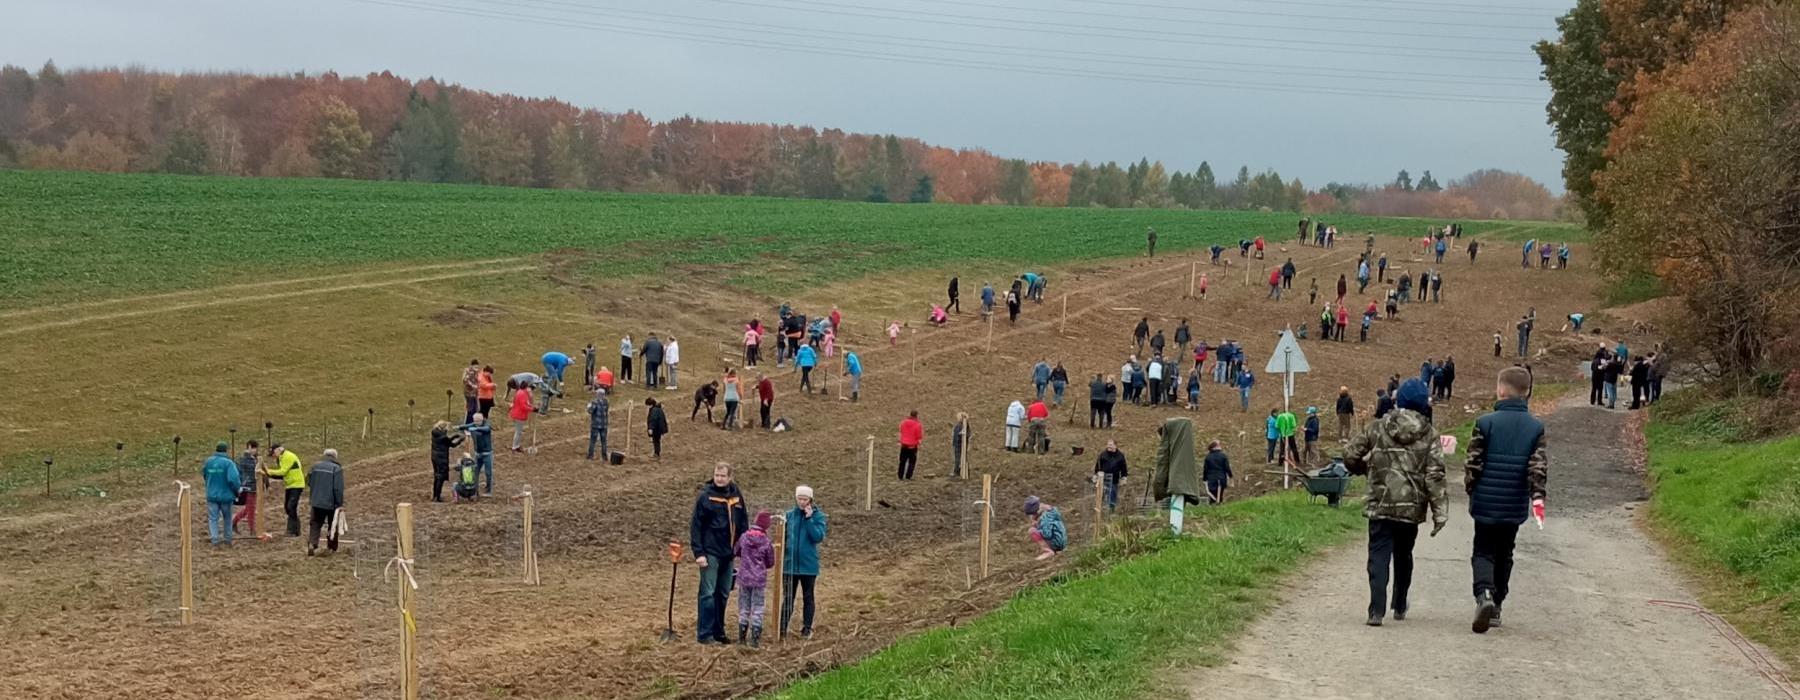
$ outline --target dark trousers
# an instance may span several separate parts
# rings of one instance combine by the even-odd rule
[[[1476,521],[1473,542],[1473,550],[1471,561],[1473,572],[1473,595],[1478,598],[1485,592],[1491,593],[1497,606],[1503,604],[1508,594],[1516,536],[1519,526],[1512,524],[1487,524]]]
[[[317,548],[322,530],[329,530],[332,526],[333,509],[319,508],[312,508],[310,524],[308,534],[308,551],[311,552]],[[335,552],[338,547],[338,541],[335,534],[328,534],[326,538],[328,550]]]
[[[301,488],[287,488],[285,491],[284,508],[287,518],[287,534],[292,537],[301,535],[301,529],[298,508],[303,491]]]
[[[785,577],[785,587],[780,625],[780,633],[785,636],[794,610],[797,590],[804,596],[801,632],[806,635],[811,632],[816,609],[815,593],[816,575],[800,575],[790,574]]]
[[[1148,384],[1150,395],[1150,400],[1149,402],[1152,406],[1161,404],[1162,392],[1162,379],[1150,379]]]
[[[759,346],[755,345],[745,345],[744,361],[746,367],[756,367],[758,363]]]
[[[810,378],[813,367],[801,367],[801,375],[800,390],[804,393],[811,393],[813,389],[811,378]]]
[[[449,475],[449,468],[447,463],[441,465],[437,464],[433,464],[433,477],[432,500],[436,502],[442,502],[441,492],[442,486],[448,481]]]
[[[1590,405],[1602,405],[1604,401],[1603,386],[1603,381],[1599,372],[1595,372],[1590,380]]]
[[[760,422],[761,428],[766,429],[771,428],[771,418],[772,402],[759,401],[759,406]]]
[[[900,446],[897,475],[900,480],[911,480],[917,463],[918,447]]]
[[[632,357],[625,355],[621,355],[620,360],[620,369],[618,375],[618,381],[629,382],[633,380],[632,365]]]
[[[707,555],[708,565],[699,569],[699,582],[696,634],[698,640],[727,639],[724,620],[734,582],[732,566],[734,557]]]
[[[1090,428],[1097,428],[1101,427],[1103,418],[1105,414],[1105,402],[1102,400],[1090,400]]]
[[[661,454],[662,442],[663,434],[652,433],[650,436],[653,444],[653,456],[659,458]]]
[[[952,311],[956,313],[960,313],[960,309],[959,296],[955,295],[949,296],[949,302],[946,306],[946,311]]]
[[[738,421],[738,411],[739,401],[731,400],[725,401],[725,410],[722,422],[722,427],[727,430],[737,430],[739,426]]]
[[[473,396],[465,396],[465,417],[464,424],[472,423],[473,416],[479,409],[479,402],[477,398]]]
[[[490,398],[486,399],[478,399],[478,405],[477,412],[485,416],[492,416],[492,411],[494,404],[494,400]],[[472,422],[472,418],[467,422]]]
[[[654,388],[658,386],[661,363],[645,360],[645,380],[647,388]]]
[[[1369,520],[1368,562],[1367,567],[1370,586],[1370,599],[1368,611],[1370,616],[1385,616],[1389,606],[1388,588],[1391,568],[1393,588],[1391,600],[1393,610],[1407,609],[1407,594],[1411,584],[1413,569],[1413,551],[1419,528],[1417,524],[1381,519]]]
[[[704,407],[708,415],[708,422],[710,423],[714,421],[712,412],[713,404],[702,399],[696,398],[693,409],[690,414],[690,421],[696,418],[702,407]]]
[[[1650,380],[1649,387],[1649,393],[1648,400],[1652,403],[1659,401],[1662,390],[1663,379],[1654,377]]]

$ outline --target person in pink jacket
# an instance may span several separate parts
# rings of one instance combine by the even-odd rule
[[[736,580],[740,593],[738,610],[739,644],[759,648],[764,622],[768,571],[775,563],[772,544],[767,532],[772,518],[768,511],[758,511],[751,528],[743,534],[736,545],[735,560],[737,567]]]

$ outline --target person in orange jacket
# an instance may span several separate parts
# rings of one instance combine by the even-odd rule
[[[494,369],[490,366],[483,366],[477,380],[477,391],[478,413],[485,416],[491,416],[495,400],[496,386],[493,379]],[[474,416],[470,416],[471,421]]]
[[[513,430],[512,451],[516,453],[522,451],[523,438],[525,426],[534,412],[534,404],[530,386],[520,386],[514,391],[509,412],[509,416],[513,423]]]
[[[602,365],[595,374],[594,381],[598,388],[611,392],[615,384],[615,376],[612,370]]]

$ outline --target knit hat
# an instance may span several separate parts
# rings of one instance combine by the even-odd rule
[[[226,442],[218,442],[216,444],[215,451],[223,453],[223,452],[227,452],[229,448]]]
[[[761,510],[756,514],[754,522],[756,529],[767,531],[771,521],[771,516],[769,512],[765,510]]]
[[[814,494],[813,489],[809,486],[805,485],[801,485],[796,488],[795,493],[796,498],[805,497],[803,498],[812,499]]]
[[[1318,411],[1317,407],[1309,406],[1306,411],[1307,415],[1317,415]]]
[[[1029,496],[1024,500],[1023,510],[1026,515],[1036,515],[1040,509],[1041,501],[1037,496]]]
[[[1424,383],[1418,379],[1414,378],[1405,381],[1396,393],[1396,399],[1398,408],[1412,410],[1429,416],[1431,409],[1429,404],[1428,393]]]

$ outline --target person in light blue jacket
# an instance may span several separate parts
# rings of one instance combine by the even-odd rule
[[[203,463],[202,474],[205,482],[208,516],[208,531],[211,544],[216,546],[222,543],[229,545],[233,542],[233,529],[232,525],[233,507],[242,483],[241,476],[237,464],[228,454],[229,446],[221,441],[216,447],[215,453]]]
[[[820,570],[819,545],[826,539],[828,528],[828,516],[813,502],[813,489],[805,484],[796,488],[794,506],[786,513],[785,548],[783,557],[784,593],[779,633],[785,638],[792,615],[797,591],[804,595],[804,606],[800,636],[810,640],[816,608],[815,586]]]
[[[800,370],[802,374],[800,388],[803,393],[811,393],[813,387],[810,376],[817,363],[817,354],[811,345],[802,345],[795,356],[795,364]]]
[[[844,359],[844,374],[849,377],[850,399],[853,403],[859,400],[860,384],[863,371],[859,356],[854,352],[846,348]]]
[[[1052,369],[1045,358],[1041,360],[1032,367],[1032,379],[1036,392],[1036,399],[1040,401],[1044,399],[1045,392],[1050,381]]]

